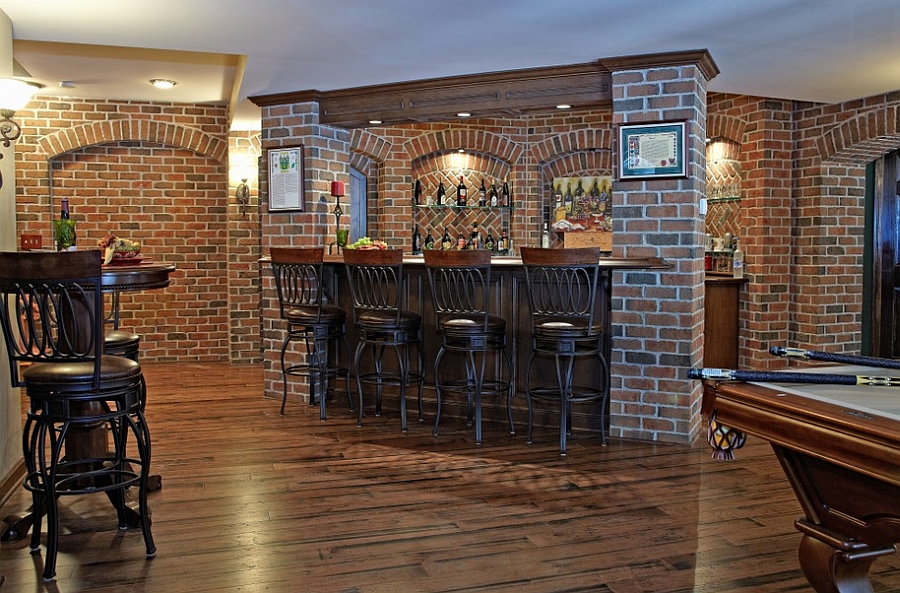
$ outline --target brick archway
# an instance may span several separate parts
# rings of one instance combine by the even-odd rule
[[[61,154],[93,145],[127,141],[147,141],[175,147],[185,148],[220,162],[226,162],[228,149],[227,142],[197,129],[176,124],[146,120],[123,119],[117,120],[92,122],[60,130],[41,138],[37,143],[40,149],[51,159]]]

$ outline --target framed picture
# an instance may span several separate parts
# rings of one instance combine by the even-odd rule
[[[619,126],[619,180],[683,177],[687,177],[685,122],[643,124],[624,124]]]
[[[275,148],[267,150],[269,211],[301,211],[305,209],[304,174],[303,145]]]

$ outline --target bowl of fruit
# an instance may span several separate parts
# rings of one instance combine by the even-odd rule
[[[374,239],[367,237],[361,237],[351,244],[346,245],[346,249],[371,250],[381,250],[388,249],[388,245],[380,240]]]
[[[114,235],[109,235],[98,242],[98,246],[105,251],[104,263],[110,265],[115,264],[122,265],[140,263],[141,243],[137,241],[118,237]]]

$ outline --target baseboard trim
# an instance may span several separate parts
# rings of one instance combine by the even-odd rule
[[[26,473],[26,469],[24,463],[24,459],[20,459],[0,482],[0,506],[3,506],[9,499],[21,486]]]

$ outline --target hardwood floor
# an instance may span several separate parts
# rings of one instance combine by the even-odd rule
[[[600,447],[595,437],[573,436],[566,459],[559,459],[557,436],[551,429],[537,429],[535,444],[526,445],[523,432],[513,438],[502,423],[485,425],[484,446],[474,445],[474,430],[448,418],[439,437],[431,437],[431,427],[411,420],[409,434],[401,434],[393,400],[386,400],[383,417],[369,415],[360,429],[343,399],[329,404],[329,420],[320,423],[317,409],[289,401],[285,417],[278,416],[279,402],[261,397],[262,369],[210,364],[146,364],[149,387],[148,419],[153,437],[153,470],[163,475],[163,489],[150,495],[158,556],[146,560],[139,530],[117,531],[114,512],[102,495],[64,498],[57,581],[41,581],[42,556],[29,554],[28,538],[0,544],[0,574],[7,576],[0,593],[49,591],[54,593],[299,592],[383,593],[391,592],[642,593],[756,593],[811,592],[796,562],[799,537],[792,524],[801,512],[768,445],[752,438],[733,463],[711,461],[705,443],[692,447],[619,441]],[[871,571],[876,592],[900,591],[900,561],[894,556],[877,560]],[[24,490],[0,509],[4,515],[28,505]]]

